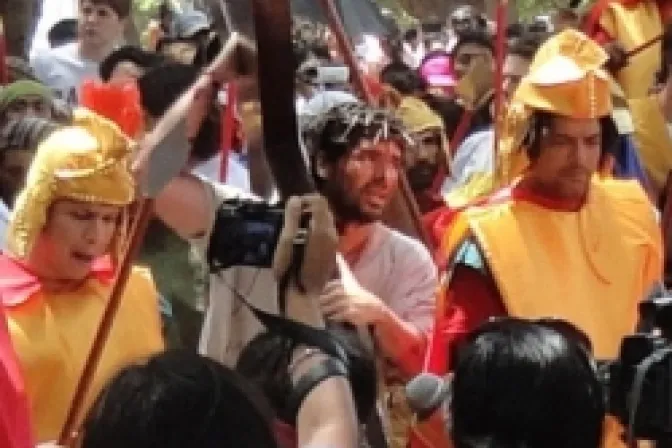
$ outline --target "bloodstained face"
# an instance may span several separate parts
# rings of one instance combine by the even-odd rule
[[[325,167],[327,176],[322,192],[329,200],[336,218],[345,223],[369,223],[381,219],[383,213],[398,188],[399,178],[402,167],[402,151],[398,142],[389,140],[383,140],[376,142],[369,139],[362,139],[358,146],[332,166]]]

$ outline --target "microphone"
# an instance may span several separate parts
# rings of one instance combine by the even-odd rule
[[[438,409],[448,397],[450,393],[450,388],[448,383],[441,377],[432,373],[425,372],[418,375],[405,386],[405,394],[410,408],[417,416],[420,421],[426,420]]]

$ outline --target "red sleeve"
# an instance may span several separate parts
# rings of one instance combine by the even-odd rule
[[[19,365],[11,343],[11,339],[1,304],[0,305],[0,448],[30,448],[34,446],[31,434],[31,427],[29,419],[29,405]]]
[[[599,44],[599,45],[603,46],[613,41],[613,37],[598,25],[597,29],[593,35],[591,36],[593,40]]]
[[[422,216],[422,223],[431,240],[434,259],[440,271],[443,271],[445,267],[445,255],[441,253],[441,245],[443,237],[449,227],[453,222],[458,213],[462,209],[452,209],[445,204]]]
[[[449,298],[444,319],[441,325],[442,346],[446,348],[446,365],[451,369],[450,360],[456,346],[466,335],[491,317],[507,315],[498,290],[492,277],[476,269],[459,264],[454,271],[449,290]]]

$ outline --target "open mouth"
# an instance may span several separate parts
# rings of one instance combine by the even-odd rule
[[[376,196],[365,196],[363,204],[371,209],[380,210],[384,209],[387,205],[388,202],[387,198],[380,197]]]
[[[78,252],[72,252],[72,256],[74,259],[83,263],[90,263],[94,261],[95,257],[92,256],[84,253]]]

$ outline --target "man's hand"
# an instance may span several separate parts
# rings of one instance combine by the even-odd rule
[[[340,256],[338,260],[342,279],[328,283],[320,298],[320,302],[323,314],[329,320],[337,322],[344,322],[359,326],[363,326],[375,324],[384,319],[386,315],[387,308],[382,300],[362,287],[357,281]]]
[[[290,267],[294,250],[294,243],[299,232],[300,221],[303,214],[310,214],[310,219],[300,276],[300,280],[307,296],[317,296],[323,290],[326,283],[334,275],[336,264],[336,250],[338,242],[338,237],[333,218],[326,199],[319,195],[315,194],[299,197],[293,197],[288,201],[285,211],[285,217],[283,229],[279,239],[274,258],[273,268],[279,280]]]
[[[233,33],[216,59],[197,80],[193,86],[179,98],[163,116],[154,129],[144,137],[134,161],[133,168],[134,172],[139,173],[146,171],[150,158],[150,153],[164,140],[167,135],[181,123],[185,125],[185,132],[187,140],[191,140],[197,135],[206,116],[212,107],[215,96],[215,88],[226,82],[233,80],[246,80],[239,89],[239,94],[241,101],[255,91],[254,86],[248,82],[255,68],[254,62],[256,53],[253,45],[246,39],[237,33]]]
[[[309,213],[311,217],[304,250],[304,256],[300,274],[300,278],[304,291],[299,291],[294,278],[290,278],[287,292],[287,316],[296,321],[318,328],[324,328],[324,320],[316,299],[324,288],[325,284],[333,275],[335,271],[336,255],[338,236],[326,199],[318,195],[307,196],[290,198],[285,209],[285,222],[276,248],[273,265],[273,269],[278,279],[282,278],[290,268],[294,251],[294,245],[298,235],[301,217],[305,213]]]

